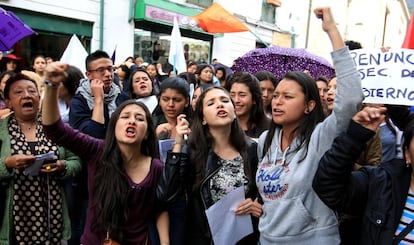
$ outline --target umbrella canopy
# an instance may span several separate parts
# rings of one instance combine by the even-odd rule
[[[27,36],[35,33],[34,31],[15,15],[11,11],[7,11],[0,7],[0,51],[6,51],[12,49],[13,45],[17,42],[23,38]]]
[[[234,71],[247,71],[253,74],[259,71],[264,70],[272,72],[276,77],[278,79],[282,78],[288,71],[303,71],[307,70],[313,78],[323,76],[329,79],[335,76],[335,72],[332,66],[328,61],[321,57],[308,52],[303,49],[286,48],[278,46],[273,46],[266,48],[260,48],[250,51],[236,60],[234,65],[230,68]]]

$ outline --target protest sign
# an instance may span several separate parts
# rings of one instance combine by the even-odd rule
[[[350,51],[352,57],[358,70],[362,80],[362,90],[365,97],[364,103],[396,104],[403,105],[414,105],[414,50],[406,49],[391,49],[387,52],[383,52],[379,49],[375,50],[358,49]]]

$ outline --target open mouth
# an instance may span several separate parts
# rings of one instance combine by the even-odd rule
[[[223,117],[227,116],[227,112],[225,111],[220,111],[216,114],[218,115],[216,116]]]
[[[134,128],[130,127],[129,126],[126,130],[126,136],[130,137],[134,137],[136,134],[136,132]]]
[[[279,115],[283,114],[283,111],[279,109],[275,109],[277,108],[273,109],[273,114],[275,115]]]
[[[26,102],[22,104],[22,107],[25,108],[33,108],[33,102]]]

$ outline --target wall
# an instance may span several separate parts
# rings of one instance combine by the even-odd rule
[[[114,1],[110,1],[106,0],[104,10],[105,14],[104,25],[104,36],[103,49],[111,55],[116,46],[116,57],[115,64],[119,64],[123,62],[126,58],[133,55],[134,29],[134,21],[128,22],[130,8],[129,4],[130,0]],[[131,8],[135,8],[132,5]]]
[[[266,42],[271,43],[275,37],[274,31],[278,30],[282,32],[284,37],[283,42],[278,43],[284,46],[289,43],[289,32],[295,32],[295,48],[306,48],[311,52],[330,59],[331,44],[327,36],[322,30],[321,21],[314,16],[313,9],[318,6],[330,6],[340,31],[345,39],[351,39],[359,41],[367,48],[377,48],[381,46],[400,47],[405,34],[409,13],[403,0],[338,0],[334,1],[324,0],[291,0],[282,2],[282,7],[277,8],[277,20],[275,25],[264,25],[260,20],[262,0],[248,1],[243,1],[243,4],[235,4],[235,0],[217,0],[221,5],[230,12],[238,15],[246,22],[250,30],[258,35]],[[100,42],[100,0],[0,0],[0,4],[7,5],[28,10],[93,22],[93,36],[91,42],[91,50],[93,51],[99,48]],[[133,44],[134,26],[133,22],[128,22],[130,8],[128,0],[117,1],[113,0],[105,0],[103,43],[103,49],[111,55],[116,45],[116,63],[120,63],[128,56],[133,55]],[[255,48],[257,38],[250,32],[242,32],[240,33],[230,33],[214,38],[212,57],[227,65],[232,65],[232,61],[238,57]],[[186,0],[173,0],[184,5]],[[388,13],[386,28],[384,28],[386,12]]]
[[[58,1],[50,0],[0,0],[1,4],[5,5],[37,12],[93,22],[93,34],[91,42],[91,52],[100,48],[100,0],[62,0]],[[103,50],[107,52],[110,56],[117,45],[116,62],[120,62],[128,56],[133,55],[133,36],[134,26],[133,22],[128,23],[129,11],[129,0],[115,1],[105,0],[104,15],[103,46]]]
[[[0,3],[7,6],[11,6],[28,10],[61,16],[71,18],[75,18],[88,21],[95,22],[96,18],[99,13],[99,0],[62,0],[58,1],[50,0],[0,0]]]
[[[226,65],[231,66],[234,60],[256,47],[256,42],[257,38],[251,33],[254,32],[262,39],[269,44],[272,43],[273,31],[261,27],[257,20],[260,20],[262,1],[244,1],[243,4],[237,4],[232,0],[220,0],[215,2],[217,2],[230,12],[246,19],[243,20],[251,31],[250,32],[228,33],[222,35],[222,36],[214,38],[212,58],[217,58],[222,63]]]

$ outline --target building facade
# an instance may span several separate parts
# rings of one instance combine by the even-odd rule
[[[129,56],[142,56],[146,62],[165,62],[168,55],[171,31],[174,17],[178,19],[181,29],[186,58],[202,62],[209,62],[216,57],[221,63],[231,66],[234,59],[253,49],[270,45],[278,45],[286,47],[304,48],[329,59],[330,46],[328,38],[321,29],[321,22],[314,17],[313,10],[316,6],[331,6],[340,31],[345,39],[359,41],[365,48],[377,48],[383,46],[400,47],[402,42],[410,15],[404,0],[340,0],[336,1],[316,0],[286,0],[282,1],[272,0],[237,1],[231,0],[215,0],[249,27],[250,32],[229,33],[214,35],[205,32],[196,26],[190,17],[199,13],[214,1],[210,0],[65,0],[58,1],[45,0],[0,0],[0,6],[13,12],[36,31],[38,35],[33,35],[20,41],[14,48],[16,53],[25,58],[27,63],[35,54],[43,54],[59,60],[72,34],[76,34],[88,52],[101,48],[111,54],[116,48],[116,63],[120,63]]]

